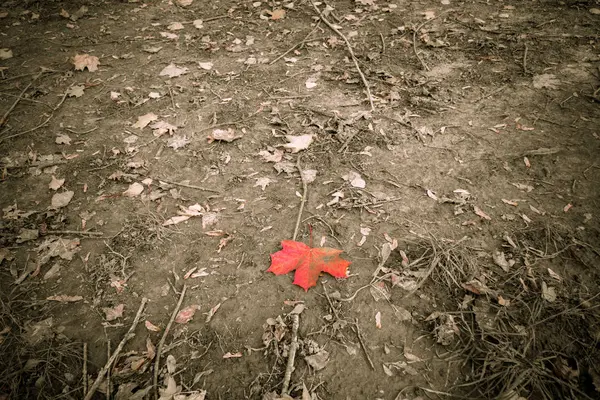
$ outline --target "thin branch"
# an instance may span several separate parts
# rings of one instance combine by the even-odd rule
[[[184,299],[185,294],[188,286],[184,285],[181,292],[178,302],[174,310],[162,336],[157,348],[156,357],[154,366],[153,383],[153,388],[155,399],[159,399],[158,392],[158,378],[160,363],[161,354],[164,343],[174,321],[178,313]]]
[[[283,386],[282,388],[281,395],[282,397],[288,394],[289,390],[289,384],[291,379],[291,375],[294,369],[294,365],[296,352],[298,348],[298,338],[299,316],[296,312],[291,315],[292,319],[292,336],[289,351],[288,360],[284,376]]]
[[[8,119],[9,114],[11,113],[20,101],[25,93],[31,86],[39,76],[40,75],[38,75],[24,88],[18,96],[17,98],[12,105],[5,113],[0,121],[0,127],[4,126],[6,123]]]
[[[123,348],[127,341],[135,336],[134,332],[140,319],[141,315],[148,300],[147,298],[143,298],[139,308],[132,324],[128,331],[119,344],[108,360],[105,365],[98,374],[96,379],[85,396],[83,400],[91,400],[94,394],[98,388],[107,373]]]
[[[303,191],[301,201],[294,232],[292,240],[296,240],[299,229],[300,224],[304,207],[307,200],[307,183],[303,175],[300,163],[301,157],[299,154],[297,161],[297,168],[301,178],[303,187]]]
[[[370,366],[375,371],[375,367],[371,359],[363,340],[362,337],[358,323],[358,319],[355,319],[354,326],[355,324],[355,332],[356,334],[362,349],[365,354],[365,355]]]
[[[311,4],[322,21],[339,36],[343,39],[351,56],[353,62],[357,70],[366,89],[371,109],[373,112],[375,109],[373,100],[369,86],[369,84],[359,65],[351,45],[346,37],[332,24],[327,19],[321,12],[317,7],[312,0],[311,0]]]
[[[185,187],[187,188],[205,191],[207,191],[215,193],[220,193],[219,191],[212,189],[202,187],[194,185],[166,180],[162,178],[157,178],[157,180],[165,183],[177,186]]]
[[[271,65],[275,63],[295,49],[309,41],[320,40],[320,38],[313,39],[309,40],[308,38],[316,31],[319,26],[320,21],[318,21],[314,29],[309,32],[304,39],[290,48],[285,52],[269,63],[269,65]]]

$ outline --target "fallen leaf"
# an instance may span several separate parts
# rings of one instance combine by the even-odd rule
[[[560,80],[557,79],[555,75],[551,74],[541,74],[539,75],[534,75],[532,84],[534,88],[539,89],[544,88],[553,89],[557,89],[560,84]]]
[[[159,74],[159,76],[167,76],[170,78],[177,77],[181,75],[185,74],[188,72],[188,68],[185,67],[181,68],[172,63],[167,66],[167,67],[163,68]]]
[[[555,301],[557,297],[556,292],[554,287],[548,287],[545,281],[542,281],[542,298],[548,301],[549,302],[553,302]]]
[[[191,218],[190,216],[182,215],[178,216],[175,216],[168,219],[164,222],[163,221],[163,226],[175,225],[176,224],[186,221]]]
[[[1,48],[0,51],[0,60],[2,60],[9,59],[13,57],[13,51],[7,48]]]
[[[62,208],[68,205],[73,197],[75,192],[71,191],[66,191],[64,192],[55,194],[52,198],[51,203],[50,209],[57,209]]]
[[[292,153],[296,153],[302,150],[307,149],[313,140],[313,135],[309,134],[297,136],[290,135],[286,135],[286,139],[290,142],[282,146],[285,148],[290,149]]]
[[[242,353],[238,352],[234,353],[228,352],[225,354],[224,354],[222,358],[224,359],[235,358],[240,358],[242,357]]]
[[[276,9],[271,12],[271,18],[272,20],[276,20],[283,19],[284,18],[286,14],[285,10],[281,9]]]
[[[70,145],[71,143],[71,139],[68,135],[64,134],[60,134],[56,137],[55,142],[57,144],[63,145],[61,144]]]
[[[517,207],[518,205],[519,204],[515,201],[506,199],[501,199],[502,202],[509,205]]]
[[[103,311],[105,315],[106,321],[112,321],[123,316],[124,306],[124,304],[120,304],[112,308],[102,308],[102,312]]]
[[[491,220],[491,217],[484,212],[478,207],[474,205],[473,207],[474,213],[483,219],[487,220]]]
[[[191,5],[193,2],[193,0],[175,0],[175,3],[180,6],[185,7]]]
[[[505,256],[505,253],[497,250],[495,251],[494,251],[492,255],[494,263],[502,268],[505,272],[509,272],[511,267],[515,264],[515,261],[511,259],[512,260],[507,260]]]
[[[302,170],[301,173],[301,178],[306,184],[310,184],[311,183],[316,179],[317,171],[318,170]]]
[[[517,183],[511,183],[511,185],[512,185],[519,189],[527,192],[531,192],[534,188],[533,186],[525,184]]]
[[[200,68],[204,70],[212,70],[213,66],[213,63],[211,62],[199,62],[199,68]]]
[[[137,122],[131,126],[134,128],[137,128],[142,129],[152,122],[158,119],[158,116],[153,113],[149,113],[138,117]]]
[[[378,311],[375,316],[375,323],[377,328],[380,329],[382,328],[381,319],[381,312]]]
[[[208,313],[206,313],[207,316],[205,320],[205,323],[209,323],[213,317],[214,315],[220,307],[222,303],[218,303],[218,304],[210,309]]]
[[[308,89],[312,89],[316,87],[317,85],[317,77],[313,76],[308,78],[307,79],[305,82],[305,87]]]
[[[170,138],[167,142],[167,146],[172,148],[176,150],[185,147],[188,143],[189,145],[190,141],[187,137],[186,135],[178,135]]]
[[[161,36],[169,39],[174,40],[178,39],[179,36],[176,34],[169,32],[160,32],[160,34]]]
[[[69,97],[77,97],[75,98],[81,97],[84,93],[85,86],[83,85],[74,85],[68,88],[66,92]]]
[[[319,276],[321,272],[325,272],[337,278],[347,278],[347,268],[352,263],[339,257],[343,251],[331,248],[311,248],[304,243],[288,240],[281,241],[282,249],[275,253],[271,254],[271,265],[267,271],[279,275],[286,274],[292,271],[296,270],[294,281],[293,283],[302,287],[306,292],[311,287],[316,285]]]
[[[366,186],[366,182],[362,178],[360,174],[354,171],[350,171],[349,173],[343,176],[342,175],[342,179],[349,182],[351,186],[358,188],[365,188]]]
[[[169,135],[173,135],[173,133],[179,128],[176,126],[171,124],[164,121],[159,121],[154,123],[149,127],[153,130],[153,134],[156,138],[166,133],[169,133]]]
[[[151,321],[146,320],[145,322],[145,326],[147,330],[154,332],[159,332],[161,329],[157,326],[150,322]]]
[[[242,138],[242,133],[237,133],[232,129],[230,128],[226,130],[220,129],[214,129],[212,133],[208,137],[208,143],[211,143],[216,140],[219,141],[231,142],[238,139]]]
[[[311,355],[305,357],[305,362],[316,371],[321,370],[325,368],[329,360],[329,353],[323,349],[315,354]]]
[[[254,187],[258,187],[257,186],[261,187],[263,191],[265,190],[266,186],[272,183],[277,181],[271,179],[267,177],[260,177],[262,178],[257,178]]]
[[[197,19],[193,21],[193,26],[198,29],[202,29],[204,28],[203,24],[203,20],[199,19]]]
[[[144,188],[144,186],[138,182],[134,182],[129,186],[127,190],[123,192],[123,195],[127,197],[135,197],[139,195],[143,192]]]
[[[184,324],[188,322],[193,318],[196,311],[200,307],[197,305],[191,305],[179,311],[179,312],[176,317],[175,322],[182,324]]]
[[[266,162],[270,162],[277,163],[281,161],[283,157],[284,152],[282,150],[276,149],[271,153],[271,152],[267,150],[263,150],[258,153],[263,159]]]
[[[562,280],[561,276],[554,271],[550,268],[547,268],[549,275],[554,279],[558,281],[562,281]]]
[[[153,53],[157,53],[163,48],[160,46],[143,46],[142,49],[144,52],[155,54]]]
[[[57,191],[60,187],[62,187],[65,181],[65,179],[58,179],[53,175],[52,174],[52,179],[50,183],[49,184],[49,189]]]
[[[23,243],[29,241],[38,239],[39,235],[39,230],[37,229],[29,229],[23,228],[19,231],[19,235],[17,236],[16,243]]]
[[[46,298],[46,300],[51,301],[55,301],[64,303],[71,302],[77,302],[83,300],[83,297],[78,295],[74,296],[62,295],[53,295],[55,296],[50,296]]]
[[[99,61],[98,57],[86,54],[81,55],[75,55],[72,60],[76,70],[79,70],[83,71],[86,67],[90,73],[98,70]]]
[[[182,23],[178,22],[173,22],[167,26],[167,29],[174,31],[179,30],[185,29]]]

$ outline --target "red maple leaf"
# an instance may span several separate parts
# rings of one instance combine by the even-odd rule
[[[300,286],[306,291],[311,287],[316,285],[319,276],[321,272],[325,272],[337,278],[345,278],[347,275],[347,268],[352,263],[339,257],[343,250],[331,248],[312,248],[303,243],[290,240],[285,240],[281,242],[282,248],[283,249],[271,255],[271,265],[267,271],[279,275],[286,274],[296,269],[294,281],[293,283]]]

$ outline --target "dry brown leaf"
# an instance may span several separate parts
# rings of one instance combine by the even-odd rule
[[[167,66],[167,67],[163,68],[159,74],[159,76],[167,76],[171,78],[177,77],[187,73],[188,72],[188,68],[184,67],[179,67],[172,63]]]
[[[57,191],[60,187],[62,187],[65,181],[65,179],[58,179],[53,175],[52,174],[52,179],[50,183],[49,184],[49,189]]]
[[[161,329],[157,326],[150,322],[151,321],[146,320],[145,322],[145,326],[147,330],[155,332],[159,332]]]
[[[52,197],[50,209],[57,209],[62,208],[68,205],[73,197],[75,192],[71,191],[66,191],[61,193],[57,193]]]
[[[226,130],[220,129],[214,129],[212,133],[207,137],[209,144],[216,140],[220,141],[231,142],[238,139],[242,138],[242,133],[237,133],[232,129],[230,128]]]
[[[286,135],[286,139],[290,142],[282,146],[285,148],[290,149],[292,153],[296,153],[300,151],[308,148],[313,141],[313,134],[306,134],[304,135],[296,136],[290,135]]]
[[[158,119],[158,116],[153,113],[149,113],[138,117],[138,119],[136,123],[132,125],[133,128],[137,128],[142,129],[152,122]]]
[[[102,312],[103,311],[105,315],[106,321],[112,321],[123,316],[124,306],[124,304],[120,304],[112,308],[102,308]]]
[[[55,139],[55,143],[57,144],[61,144],[70,145],[71,143],[71,139],[68,135],[64,134],[59,134]]]
[[[261,187],[263,191],[265,190],[266,186],[272,183],[277,181],[271,179],[267,177],[260,177],[262,178],[257,178],[254,187],[258,187],[257,186]]]
[[[86,54],[81,55],[75,55],[72,60],[76,70],[79,70],[83,71],[86,67],[90,73],[98,70],[99,61],[98,57]]]
[[[193,318],[195,313],[200,307],[199,305],[191,305],[179,311],[179,312],[176,317],[175,322],[176,322],[180,324],[184,324],[188,322]]]
[[[277,20],[285,18],[286,13],[285,10],[281,9],[276,9],[272,11],[271,15],[271,19],[273,20]]]
[[[135,197],[139,195],[143,192],[144,188],[142,184],[135,182],[131,184],[127,190],[123,192],[123,195],[129,197]]]
[[[83,300],[83,297],[78,295],[74,296],[62,295],[54,295],[46,298],[46,300],[52,301],[63,302],[61,303],[73,302],[77,302]]]
[[[474,213],[483,219],[488,220],[488,222],[492,218],[488,215],[478,207],[477,206],[473,206]]]

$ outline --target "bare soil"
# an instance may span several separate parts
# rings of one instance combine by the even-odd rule
[[[417,399],[421,398],[600,399],[600,163],[600,3],[596,1],[464,1],[350,0],[314,3],[303,1],[107,1],[27,1],[4,1],[0,9],[0,111],[0,399],[83,399],[102,370],[93,398],[136,399],[190,399]],[[296,240],[315,246],[337,247],[352,264],[345,280],[323,274],[308,292],[293,283],[293,274],[277,276],[266,271],[282,240],[292,240],[304,191],[299,170],[316,170],[316,179],[308,184]],[[292,341],[292,308],[303,305],[299,318],[298,347],[288,392],[282,393]],[[285,147],[287,136],[312,135],[312,144],[298,151]],[[197,215],[175,225],[168,222],[197,203]],[[172,314],[195,309],[192,319],[169,324]],[[148,301],[135,324],[142,299]],[[156,122],[171,124],[160,132]]]

